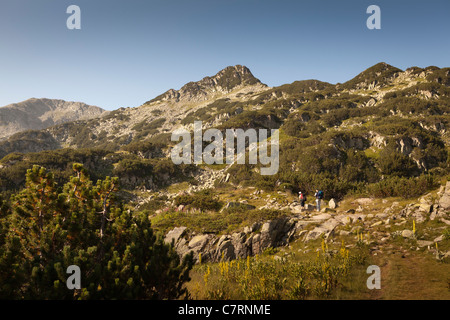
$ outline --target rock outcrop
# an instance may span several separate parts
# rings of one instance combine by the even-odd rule
[[[417,203],[410,203],[402,209],[397,201],[376,214],[368,213],[368,208],[374,204],[374,199],[368,198],[359,198],[352,202],[359,209],[339,210],[334,199],[328,204],[335,208],[326,207],[320,212],[306,210],[295,203],[285,208],[293,214],[267,221],[257,222],[231,234],[218,235],[190,233],[186,227],[178,227],[168,232],[165,239],[166,243],[174,243],[177,253],[181,256],[192,252],[196,260],[201,253],[202,261],[214,262],[245,258],[254,255],[263,253],[266,249],[289,245],[291,241],[299,239],[305,243],[323,238],[331,239],[337,235],[357,234],[361,228],[368,230],[375,229],[381,226],[390,227],[392,223],[398,226],[404,225],[408,219],[419,225],[428,219],[432,220],[437,219],[442,223],[450,225],[449,215],[450,211],[450,181],[439,190],[437,199],[431,193],[421,197]],[[435,242],[442,241],[442,237],[434,239],[416,239],[416,235],[413,230],[403,229],[397,234],[406,239],[415,239],[419,248],[429,246]],[[390,236],[385,234],[380,236],[379,241],[384,243]],[[229,202],[230,207],[243,205],[241,203]],[[377,235],[376,231],[371,233]]]
[[[450,181],[447,181],[444,191],[444,192],[438,203],[439,205],[439,209],[449,212],[450,210]]]

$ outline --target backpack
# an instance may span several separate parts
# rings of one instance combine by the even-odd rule
[[[319,199],[323,199],[324,194],[323,191],[319,190],[321,191],[318,191],[318,197]]]

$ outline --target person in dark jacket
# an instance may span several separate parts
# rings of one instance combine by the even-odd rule
[[[321,205],[321,201],[323,197],[323,191],[316,189],[315,195],[316,199],[317,211],[320,211]]]

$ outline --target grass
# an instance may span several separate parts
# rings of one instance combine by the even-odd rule
[[[427,247],[418,248],[417,240],[432,240],[441,235],[448,235],[438,245],[440,252],[447,252],[450,248],[450,229],[437,220],[415,224],[416,239],[405,239],[400,236],[392,237],[395,233],[405,229],[413,230],[413,219],[407,218],[402,225],[394,225],[399,222],[391,220],[390,227],[384,224],[369,228],[361,222],[353,223],[340,227],[340,230],[354,231],[344,237],[337,234],[330,238],[325,251],[320,239],[306,243],[298,239],[287,247],[271,249],[259,256],[250,258],[250,268],[246,269],[247,261],[240,261],[202,264],[195,266],[192,272],[192,280],[187,285],[194,299],[361,299],[380,299],[397,300],[420,299],[450,299],[450,278],[448,261],[436,261],[433,245],[430,252]],[[400,198],[392,197],[384,199],[373,199],[364,205],[366,214],[371,213],[375,215],[396,204],[386,219],[395,214],[412,201]],[[373,264],[381,267],[382,285],[381,290],[369,290],[365,284],[369,276],[366,272],[368,266]],[[354,263],[346,270],[341,261],[325,258],[327,252],[339,253],[342,241],[346,244]],[[339,205],[338,209],[341,213],[358,206],[358,197],[347,197]],[[340,273],[333,269],[328,280],[319,270],[330,270],[331,266],[346,272]],[[386,243],[379,242],[375,234],[391,237]],[[356,241],[357,233],[363,234],[363,241]],[[325,285],[328,281],[335,283],[331,286]],[[434,199],[436,190],[430,195]],[[270,193],[270,198],[277,195]],[[315,227],[311,225],[304,229]],[[366,217],[370,224],[371,219]]]
[[[187,190],[190,186],[189,182],[184,181],[184,182],[173,184],[167,187],[167,191],[170,193],[177,193],[181,191]]]
[[[307,253],[300,252],[296,245],[289,249],[275,249],[267,250],[264,254],[241,260],[236,260],[229,262],[211,263],[196,265],[191,275],[192,279],[187,285],[193,299],[250,299],[254,300],[277,299],[292,299],[296,300],[313,299],[344,299],[366,291],[364,273],[367,256],[367,249],[363,247],[354,248],[350,251],[341,244],[329,244],[319,240],[315,245],[321,247],[318,251],[312,250]],[[355,278],[362,279],[363,281],[354,281]]]
[[[382,277],[381,288],[380,292],[373,292],[371,299],[398,300],[446,300],[450,299],[450,267],[448,263],[440,263],[431,255],[425,255],[413,252],[409,256],[401,253],[392,254],[388,257],[381,257],[374,262],[381,267],[381,273]]]
[[[369,158],[371,159],[375,159],[375,160],[379,158],[379,154],[381,150],[380,148],[372,147],[364,150],[365,155]]]
[[[248,210],[238,207],[232,209],[224,210],[221,212],[216,212],[212,211],[202,212],[198,210],[193,210],[189,212],[169,210],[152,217],[152,227],[165,233],[171,229],[178,226],[185,226],[191,231],[206,233],[212,233],[219,234],[224,233],[228,234],[242,229],[246,226],[250,226],[255,222],[269,220],[286,215],[288,213],[277,210]]]
[[[414,246],[417,241],[396,237],[383,246],[373,241],[370,233],[364,233],[364,241],[356,241],[355,234],[330,239],[326,241],[319,239],[306,243],[298,240],[283,248],[272,248],[261,255],[231,262],[209,263],[196,265],[191,273],[192,280],[186,285],[194,299],[296,299],[367,300],[399,300],[422,299],[427,300],[450,299],[450,267],[448,262],[440,262],[435,259],[435,255],[426,248],[417,251]],[[418,239],[426,234],[432,238],[441,234],[450,234],[449,228],[443,227],[435,221],[430,221],[416,225]],[[381,270],[381,290],[369,290],[365,284],[369,276],[366,272],[369,265],[378,265]],[[450,249],[450,236],[439,243],[439,251],[444,252]],[[412,221],[397,227],[398,230],[412,229]],[[342,260],[341,248],[347,249],[349,260]],[[370,254],[373,245],[381,247],[377,255]],[[438,232],[430,234],[433,230]]]

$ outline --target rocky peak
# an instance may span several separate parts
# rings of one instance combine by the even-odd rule
[[[392,66],[384,62],[380,62],[362,72],[352,79],[344,83],[342,86],[345,89],[351,89],[355,90],[364,89],[368,89],[370,90],[377,86],[383,86],[396,77],[399,73],[403,72],[402,70]]]
[[[254,77],[250,70],[246,67],[241,65],[227,67],[211,77],[206,77],[199,81],[195,82],[190,82],[185,85],[179,90],[170,89],[163,94],[145,103],[146,104],[157,101],[173,101],[177,102],[181,101],[192,102],[197,102],[207,100],[215,94],[219,93],[226,94],[238,88],[247,86],[258,85],[265,86],[258,79]]]

